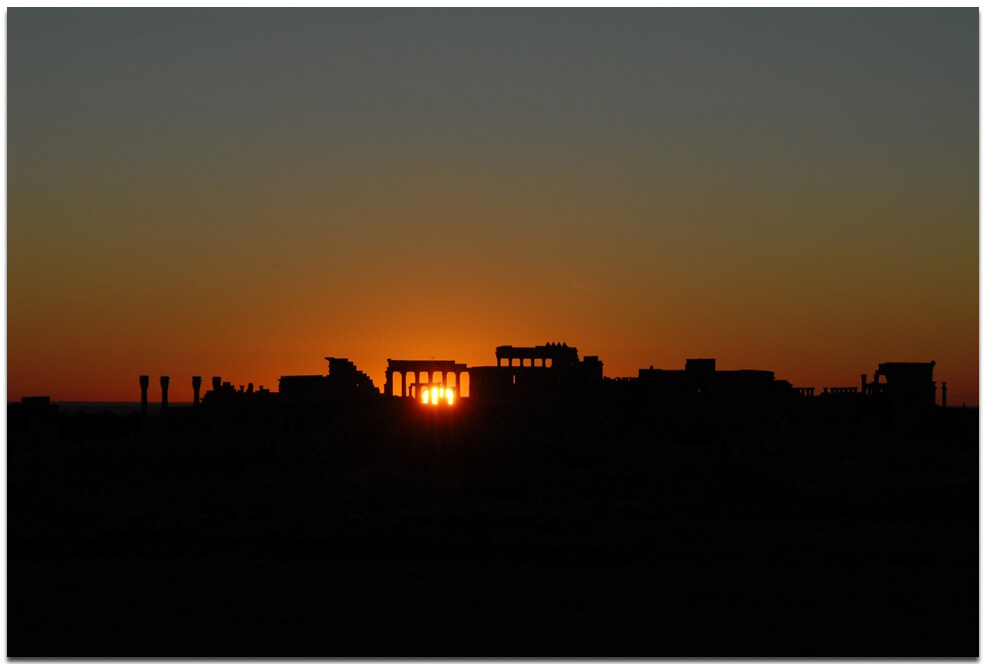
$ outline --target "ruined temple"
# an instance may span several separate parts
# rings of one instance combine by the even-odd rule
[[[599,387],[603,380],[603,365],[597,356],[587,356],[580,361],[577,349],[564,343],[549,343],[544,345],[531,347],[499,346],[496,350],[497,365],[470,368],[471,394],[474,399],[488,402],[507,401],[515,399],[529,400],[582,392]]]
[[[417,399],[424,388],[431,388],[452,389],[456,398],[461,397],[462,375],[470,371],[466,365],[452,360],[395,360],[388,358],[388,364],[385,373],[385,381],[384,396],[396,396],[395,381],[395,374],[401,377],[401,397]],[[449,381],[450,377],[454,378],[454,382]],[[409,383],[408,376],[413,379]],[[440,374],[440,383],[437,379]]]
[[[929,362],[887,362],[879,364],[871,382],[866,381],[865,374],[861,376],[862,387],[865,393],[873,396],[877,401],[890,408],[900,410],[914,409],[927,410],[935,406],[937,386],[933,376],[935,361]]]
[[[794,387],[789,381],[776,379],[771,370],[718,370],[715,358],[687,358],[682,369],[640,369],[636,377],[605,378],[599,356],[580,357],[576,347],[554,342],[536,346],[501,345],[495,348],[496,365],[471,366],[449,359],[404,360],[387,358],[383,395],[389,399],[416,401],[429,405],[454,404],[462,398],[479,405],[556,403],[571,407],[575,398],[604,408],[619,404],[636,408],[650,416],[669,421],[696,421],[750,423],[834,415],[845,420],[866,413],[882,413],[897,421],[929,413],[936,403],[935,362],[891,362],[879,364],[871,382],[864,373],[858,385],[830,387]],[[346,358],[326,357],[330,367],[327,375],[292,375],[279,378],[279,392],[234,386],[213,376],[213,388],[202,401],[210,407],[229,405],[253,407],[273,403],[316,406],[379,398],[381,394],[367,375]],[[140,376],[142,414],[146,417],[149,376]],[[167,403],[167,377],[162,377],[162,413]],[[197,404],[201,377],[192,377]],[[942,383],[942,407],[945,403],[945,387]]]
[[[329,364],[329,371],[327,375],[306,375],[282,376],[279,380],[279,395],[283,403],[323,403],[356,399],[365,399],[379,396],[379,392],[368,375],[357,369],[354,363],[345,358],[325,357]]]

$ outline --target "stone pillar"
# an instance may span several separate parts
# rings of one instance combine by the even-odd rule
[[[141,417],[146,417],[148,405],[147,405],[149,381],[149,376],[145,375],[141,375],[139,378],[139,382],[141,390],[141,404],[140,411]]]
[[[393,372],[388,369],[385,373],[385,378],[384,395],[390,397],[388,396],[393,396]]]
[[[192,382],[194,397],[194,406],[198,407],[200,403],[200,390],[202,382],[201,376],[192,376]]]
[[[447,388],[447,378],[448,372],[446,371],[442,371],[442,386],[443,390]]]
[[[402,381],[402,398],[406,398],[408,396],[407,381],[407,371],[401,371]]]
[[[161,414],[164,415],[167,409],[168,405],[168,388],[170,380],[169,376],[160,376],[160,383],[162,391],[161,410]]]
[[[864,394],[866,393],[866,374],[864,373],[865,374],[861,374],[861,393]]]
[[[502,358],[498,356],[497,357],[497,367],[501,367],[502,365]]]

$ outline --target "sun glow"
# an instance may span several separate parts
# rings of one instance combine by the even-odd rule
[[[434,405],[438,405],[443,402],[451,406],[455,401],[455,393],[453,389],[449,389],[442,387],[433,386],[429,388],[424,388],[421,392],[421,399],[423,404]]]

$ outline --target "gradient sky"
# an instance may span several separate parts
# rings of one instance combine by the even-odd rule
[[[978,403],[978,9],[636,10],[82,10],[8,9],[7,167],[8,399],[44,393],[57,400],[137,400],[141,374],[171,376],[171,401],[190,401],[192,374],[276,388],[278,375],[326,372],[325,355],[349,357],[381,386],[387,357],[455,359],[473,365],[494,363],[494,346],[564,341],[602,359],[606,376],[634,376],[640,367],[682,368],[686,357],[717,357],[719,369],[765,368],[799,386],[853,386],[884,361],[937,361],[935,378],[949,382],[949,403]]]

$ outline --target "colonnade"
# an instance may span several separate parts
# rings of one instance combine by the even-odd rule
[[[455,378],[453,389],[457,399],[460,395],[462,371],[441,371],[413,370],[411,371],[398,371],[401,377],[402,391],[401,397],[405,398],[409,396],[416,399],[419,395],[417,389],[422,384],[430,386],[434,383],[434,374],[441,373],[441,385],[442,389],[448,389],[448,376],[452,374]],[[393,378],[394,371],[387,371],[386,376],[386,393],[392,396],[394,391]],[[408,373],[414,378],[412,382],[408,383]],[[423,373],[426,379],[420,378]]]
[[[441,376],[441,388],[446,389],[451,389],[456,397],[461,396],[462,375],[468,375],[468,369],[466,365],[452,361],[420,360],[388,360],[388,366],[385,372],[386,381],[384,387],[384,396],[396,396],[395,374],[399,374],[401,381],[401,398],[411,397],[416,399],[419,395],[418,390],[421,385],[433,385],[437,373]],[[454,386],[449,386],[449,375],[454,376]]]
[[[148,412],[148,390],[150,382],[148,375],[140,375],[139,382],[141,393],[141,398],[140,413],[142,417],[146,417]],[[161,388],[161,412],[164,413],[168,407],[168,394],[170,383],[170,376],[161,376],[159,380]],[[199,407],[200,401],[200,390],[203,379],[199,376],[192,376],[192,382],[194,397],[194,405]],[[213,382],[214,389],[219,390],[218,378],[214,377]]]
[[[551,358],[541,357],[533,357],[529,358],[516,358],[518,361],[518,366],[522,367],[526,366],[531,367],[535,367],[539,366],[543,368],[547,368],[551,366]],[[515,357],[508,357],[504,359],[508,362],[507,366],[512,368]],[[502,368],[502,357],[497,357],[497,366]],[[525,365],[525,359],[529,360],[529,364]],[[540,365],[536,364],[539,359],[540,361]]]

